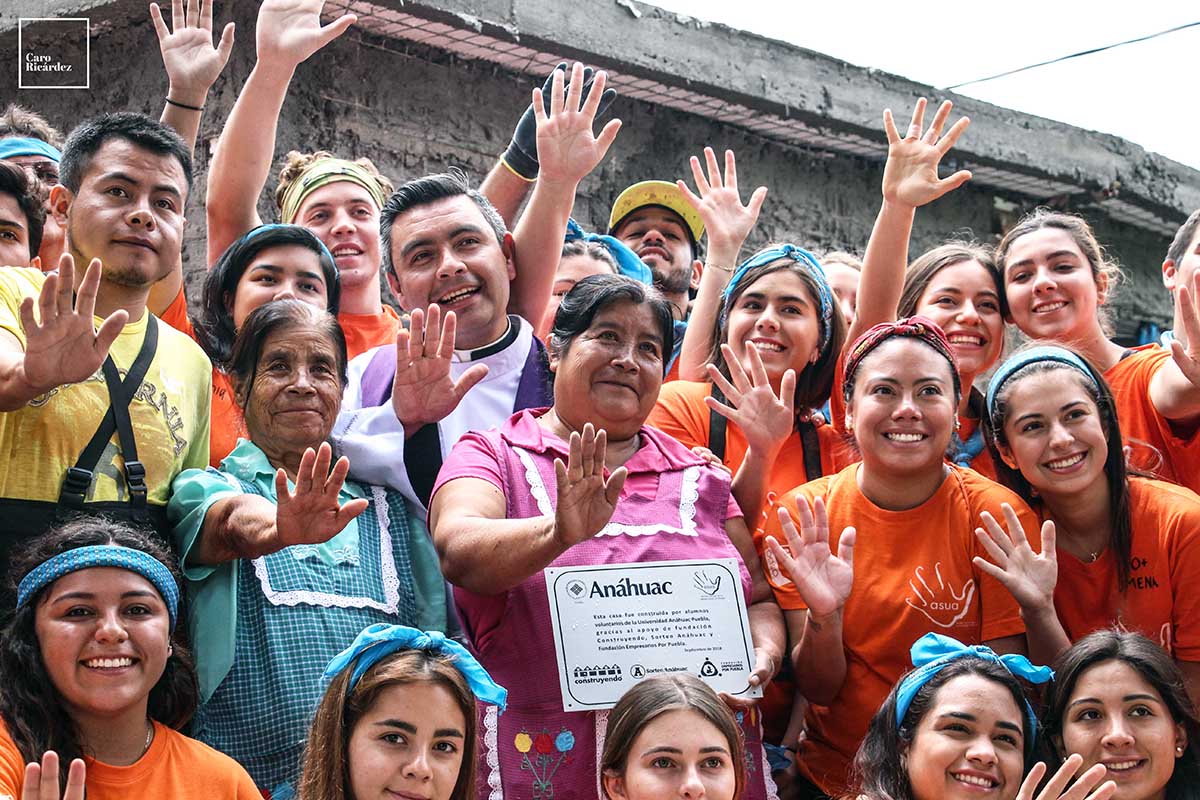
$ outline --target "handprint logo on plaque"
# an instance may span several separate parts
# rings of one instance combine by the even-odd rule
[[[946,583],[941,572],[941,563],[937,561],[931,581],[924,573],[924,566],[917,566],[914,578],[908,582],[913,594],[905,599],[906,604],[925,615],[932,623],[942,628],[951,628],[963,619],[970,610],[976,588],[974,579],[969,579],[958,589]]]

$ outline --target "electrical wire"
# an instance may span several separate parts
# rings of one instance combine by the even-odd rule
[[[1022,72],[1075,58],[1100,52],[1129,44],[1145,41],[1192,27],[1200,25],[1200,21],[1196,21],[1151,34],[1063,56],[1050,60],[1007,71],[994,75],[964,82],[945,87],[946,90],[952,90],[965,86],[993,80]]]

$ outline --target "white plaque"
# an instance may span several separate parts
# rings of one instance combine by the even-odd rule
[[[761,688],[747,684],[755,660],[737,559],[715,559],[551,568],[545,570],[564,711],[611,708],[625,691],[645,677],[666,672],[689,672],[698,676],[717,691],[744,698],[761,697]]]

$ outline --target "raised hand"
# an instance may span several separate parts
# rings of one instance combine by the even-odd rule
[[[37,761],[26,764],[21,800],[84,800],[86,773],[85,762],[81,759],[74,759],[69,768],[66,789],[60,793],[59,761],[58,755],[53,751],[45,751],[40,765]]]
[[[224,27],[218,45],[213,46],[213,0],[186,0],[186,13],[184,9],[184,0],[172,0],[172,20],[174,31],[169,30],[158,3],[150,4],[150,13],[157,35],[164,64],[169,80],[169,98],[191,105],[201,105],[209,90],[227,63],[234,43],[235,24],[231,21]]]
[[[1200,387],[1200,310],[1195,299],[1200,296],[1200,270],[1193,274],[1192,286],[1181,284],[1176,291],[1181,312],[1181,320],[1188,343],[1186,347],[1177,339],[1171,342],[1171,352],[1174,360],[1187,379],[1193,386]]]
[[[779,509],[779,517],[787,542],[787,550],[772,536],[767,536],[767,545],[779,565],[791,579],[812,615],[823,617],[841,610],[850,595],[853,581],[853,556],[856,532],[853,527],[845,528],[839,540],[837,556],[831,551],[827,515],[823,499],[817,497],[811,510],[806,498],[800,497],[797,502],[801,525],[798,531],[789,511],[782,504]]]
[[[292,68],[301,63],[347,30],[358,18],[352,14],[345,14],[330,24],[321,26],[320,16],[325,0],[265,0],[260,8],[256,28],[257,57],[260,62]]]
[[[937,111],[929,128],[922,134],[926,104],[925,98],[920,98],[917,102],[907,134],[902,139],[898,133],[890,109],[884,111],[884,121],[889,145],[883,180],[883,194],[886,201],[914,208],[924,205],[957,188],[972,177],[969,171],[961,170],[944,179],[938,177],[938,167],[942,159],[969,125],[969,119],[965,117],[958,120],[943,137],[942,131],[952,108],[951,101],[945,101]]]
[[[747,344],[746,356],[751,368],[749,377],[727,342],[721,348],[732,379],[732,383],[723,376],[713,363],[707,366],[710,378],[724,395],[729,404],[722,403],[710,396],[704,398],[708,407],[735,423],[747,440],[748,448],[765,455],[776,453],[795,428],[794,400],[796,380],[795,370],[787,369],[781,379],[779,394],[775,394],[756,347]]]
[[[696,210],[704,223],[710,252],[715,249],[732,259],[726,266],[732,266],[737,254],[756,223],[767,193],[765,185],[755,189],[746,205],[742,204],[738,187],[735,157],[731,150],[725,150],[725,173],[723,177],[712,147],[704,147],[704,155],[708,173],[706,178],[698,157],[691,157],[690,163],[698,194],[693,193],[683,180],[678,180],[677,185],[688,201]]]
[[[438,422],[454,410],[468,391],[488,374],[488,366],[481,364],[471,366],[455,381],[450,373],[456,335],[456,318],[454,312],[448,312],[442,322],[440,307],[431,303],[427,312],[417,309],[411,313],[409,329],[401,327],[397,335],[397,364],[392,393],[393,409],[409,436],[423,426]]]
[[[508,147],[501,157],[505,164],[519,176],[529,181],[537,179],[540,168],[537,151],[537,123],[534,108],[531,103],[519,119]],[[568,66],[567,62],[561,62],[547,78],[542,88],[543,102],[543,110],[549,113],[548,102],[550,98],[555,73],[560,71],[565,74]],[[605,88],[601,94],[600,103],[596,113],[598,117],[604,114],[617,95],[615,89]],[[592,68],[584,68],[583,77],[583,95],[585,103],[594,85]]]
[[[330,471],[333,448],[325,441],[316,452],[309,447],[302,456],[293,490],[289,490],[287,477],[283,469],[277,470],[275,480],[277,501],[276,520],[276,543],[279,548],[301,544],[319,544],[331,539],[369,506],[366,499],[358,498],[339,505],[339,494],[348,473],[349,462],[346,457],[340,458]]]
[[[591,423],[586,423],[582,432],[573,431],[570,436],[568,462],[564,464],[562,459],[555,459],[557,498],[555,513],[555,536],[562,544],[569,547],[592,538],[606,525],[611,518],[627,475],[627,469],[622,466],[611,472],[608,478],[604,478],[606,447],[606,432],[602,429],[597,432]]]
[[[1116,793],[1116,783],[1110,780],[1104,781],[1108,770],[1101,764],[1095,764],[1071,783],[1071,779],[1083,763],[1083,757],[1078,754],[1071,754],[1048,782],[1041,792],[1037,794],[1037,788],[1046,774],[1047,768],[1045,762],[1039,762],[1032,768],[1018,791],[1015,800],[1079,800],[1108,800]]]
[[[1001,509],[1007,528],[1006,532],[991,514],[985,511],[981,513],[982,526],[974,532],[995,563],[978,556],[972,560],[978,568],[995,578],[1006,587],[1023,609],[1047,610],[1053,607],[1053,595],[1057,580],[1056,531],[1053,521],[1046,521],[1041,528],[1042,553],[1036,553],[1032,550],[1017,514],[1009,504],[1003,502]]]
[[[26,297],[20,307],[20,318],[26,337],[23,371],[25,380],[39,395],[59,386],[81,382],[95,373],[102,365],[111,346],[127,322],[128,312],[122,309],[115,311],[106,318],[97,331],[94,327],[93,316],[102,270],[101,261],[95,258],[90,262],[73,302],[74,262],[70,253],[64,253],[60,259],[58,272],[47,275],[37,301],[39,321],[34,314],[34,298]]]
[[[593,127],[605,89],[607,77],[604,71],[596,73],[585,100],[583,101],[584,69],[581,63],[573,66],[569,85],[564,89],[564,72],[556,69],[552,77],[548,113],[542,89],[534,88],[532,102],[537,128],[537,154],[539,165],[539,180],[545,182],[577,184],[598,165],[607,152],[622,125],[619,119],[610,120],[596,137]]]

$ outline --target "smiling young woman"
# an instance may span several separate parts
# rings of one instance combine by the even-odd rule
[[[1003,269],[1005,290],[1012,320],[1030,338],[1048,340],[1072,348],[1097,366],[1112,390],[1132,465],[1154,476],[1200,491],[1200,471],[1193,468],[1196,433],[1200,424],[1200,369],[1200,342],[1189,341],[1187,347],[1164,348],[1155,343],[1127,349],[1108,339],[1106,308],[1120,276],[1119,268],[1106,256],[1087,221],[1078,216],[1038,208],[1010,229],[997,247],[996,263]],[[1184,307],[1183,320],[1189,327],[1197,325],[1197,305],[1193,302]],[[1178,290],[1193,300],[1194,285]]]
[[[972,559],[985,553],[973,534],[984,510],[996,514],[1004,503],[1014,504],[1029,529],[1034,518],[1015,494],[972,471],[943,461],[954,426],[960,391],[954,351],[941,330],[927,318],[915,317],[873,327],[849,348],[845,363],[845,399],[849,423],[863,457],[862,462],[792,490],[777,501],[765,525],[765,569],[788,622],[798,687],[813,704],[807,711],[808,737],[797,765],[814,789],[832,796],[844,789],[850,762],[876,710],[907,665],[907,650],[897,643],[912,641],[933,628],[973,644],[988,643],[1000,652],[1023,651],[1027,645],[1040,656],[1045,632],[1037,623],[1022,621],[1017,604],[1000,583],[984,573]],[[800,532],[792,523],[799,514]]]
[[[1048,668],[1035,666],[1022,656],[998,655],[986,648],[965,646],[950,637],[928,634],[912,645],[913,670],[898,681],[872,720],[866,736],[855,757],[850,796],[866,800],[947,800],[1032,798],[1035,788],[1042,788],[1038,800],[1098,800],[1110,798],[1115,788],[1110,782],[1102,784],[1105,768],[1093,766],[1078,776],[1068,790],[1067,785],[1084,761],[1072,756],[1043,788],[1038,786],[1045,773],[1045,764],[1032,764],[1037,750],[1037,718],[1025,695],[1021,680],[1042,684],[1054,676]]]
[[[649,677],[628,690],[609,713],[601,764],[601,783],[604,800],[666,800],[673,797],[690,800],[741,800],[746,777],[742,737],[731,712],[712,689],[700,679],[687,673],[673,673]]]
[[[1114,800],[1192,800],[1200,795],[1200,720],[1175,663],[1162,648],[1140,634],[1110,630],[1093,633],[1076,644],[1055,663],[1056,681],[1047,694],[1044,713],[1048,735],[1059,757],[1081,756],[1085,765],[1103,764],[1116,787]]]
[[[1042,519],[1042,553],[1036,556],[1012,523],[1007,534],[987,520],[985,543],[997,565],[981,565],[1007,585],[1022,606],[1024,616],[1056,617],[1062,624],[1061,648],[1093,631],[1115,625],[1150,636],[1177,659],[1194,697],[1200,687],[1200,608],[1193,600],[1192,586],[1200,572],[1200,496],[1181,486],[1128,473],[1123,438],[1112,393],[1099,371],[1073,351],[1056,346],[1035,344],[1011,356],[993,375],[988,395],[988,437],[1002,481],[1019,494]]]
[[[17,604],[0,637],[0,785],[0,796],[44,798],[59,784],[67,788],[66,800],[81,800],[85,784],[89,800],[124,798],[135,784],[141,796],[182,798],[223,797],[244,800],[260,797],[250,777],[232,759],[176,731],[191,718],[197,703],[196,677],[189,654],[175,638],[181,582],[172,558],[161,543],[134,529],[101,519],[73,522],[31,541],[15,559],[12,575],[17,586]]]

